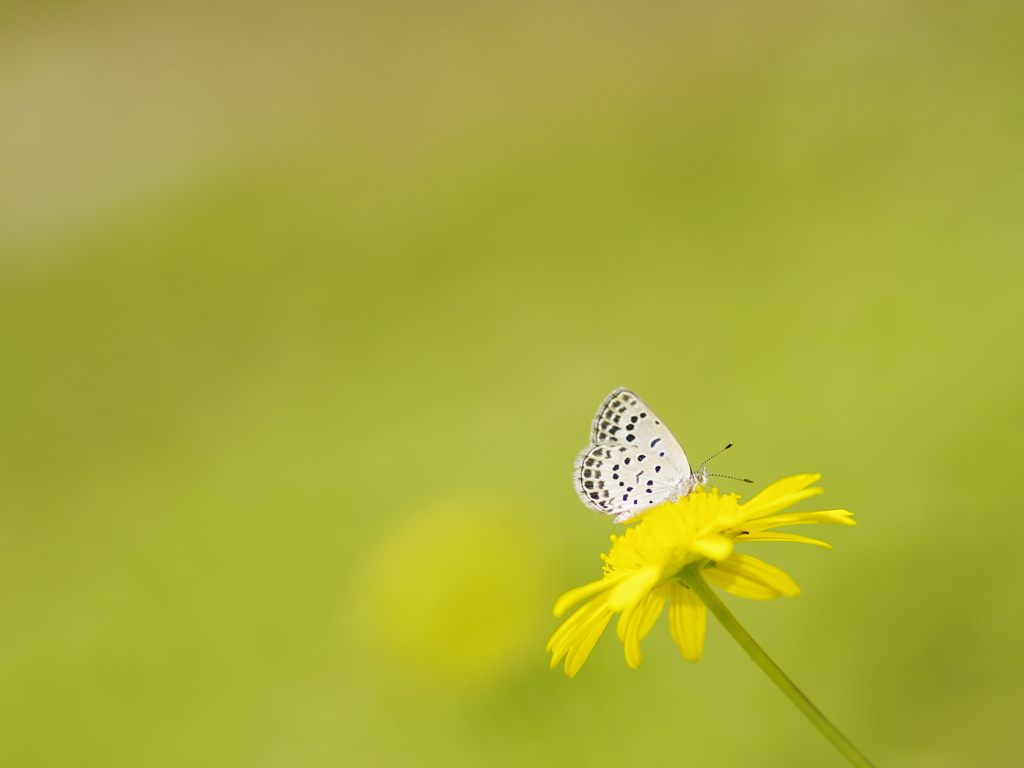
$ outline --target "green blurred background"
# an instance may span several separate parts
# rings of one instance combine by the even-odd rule
[[[575,681],[546,667],[553,600],[563,591],[596,578],[613,524],[579,504],[569,478],[596,407],[611,388],[630,385],[655,407],[696,460],[736,440],[714,469],[767,482],[802,471],[824,472],[824,506],[855,510],[860,527],[815,529],[837,550],[754,544],[744,549],[786,569],[805,590],[798,600],[728,603],[777,661],[880,767],[1017,766],[1024,763],[1024,631],[1019,468],[1024,457],[1024,5],[1010,2],[495,2],[267,3],[31,2],[0,6],[0,764],[15,766],[841,766],[835,754],[715,625],[699,665],[681,660],[662,619],[645,643],[645,666],[630,671],[610,630]]]

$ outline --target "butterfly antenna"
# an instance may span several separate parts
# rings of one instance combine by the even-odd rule
[[[715,458],[719,455],[733,446],[731,442],[725,446],[725,447],[714,454],[705,460],[701,465],[702,468],[706,466],[706,464]]]
[[[741,478],[734,477],[721,474],[709,474],[708,477],[719,477],[738,481],[748,483],[753,483],[753,480],[749,479]]]

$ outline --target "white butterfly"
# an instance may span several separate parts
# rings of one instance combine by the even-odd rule
[[[580,453],[575,464],[575,488],[584,504],[600,513],[616,517],[614,522],[623,522],[667,501],[675,502],[709,481],[705,467],[696,472],[692,471],[684,451],[670,431],[638,396],[626,388],[618,388],[605,399],[593,420],[589,446]]]

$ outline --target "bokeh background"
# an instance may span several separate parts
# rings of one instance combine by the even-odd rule
[[[1024,763],[1024,575],[1019,469],[1024,458],[1024,5],[1011,2],[412,2],[267,2],[8,2],[0,6],[0,763],[12,766],[842,766],[840,759],[715,625],[699,665],[681,660],[662,619],[645,643],[645,666],[630,671],[610,630],[575,681],[548,669],[544,647],[558,594],[595,578],[613,525],[577,502],[569,477],[598,403],[613,387],[629,385],[654,406],[696,460],[735,440],[714,469],[767,482],[802,471],[824,472],[824,506],[854,509],[860,527],[815,529],[837,550],[751,544],[746,549],[789,571],[805,594],[768,603],[726,599],[765,648],[880,767],[1017,766]]]

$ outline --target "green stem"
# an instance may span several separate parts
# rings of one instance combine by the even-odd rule
[[[679,580],[692,589],[751,658],[840,753],[853,765],[859,768],[872,768],[870,763],[835,727],[796,686],[770,658],[738,621],[701,575],[702,563],[694,563],[684,569],[679,576]]]

